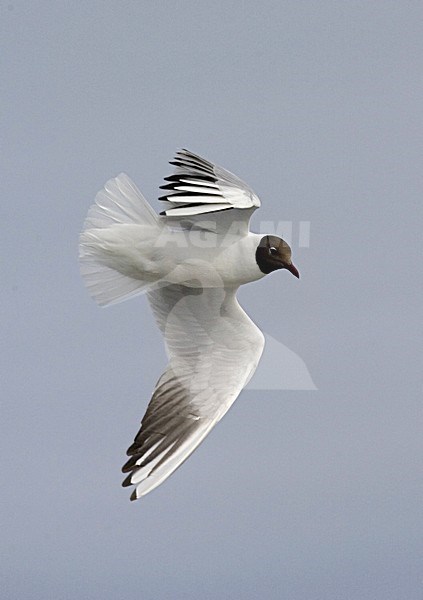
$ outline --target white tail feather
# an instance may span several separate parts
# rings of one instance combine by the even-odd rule
[[[160,221],[158,216],[151,207],[136,186],[125,173],[121,173],[116,178],[108,180],[103,189],[98,192],[95,199],[95,203],[90,208],[83,229],[102,228],[108,227],[116,223],[131,223],[155,225]]]
[[[110,231],[117,225],[145,225],[151,233],[157,226],[157,236],[160,232],[161,224],[159,218],[132,181],[126,174],[122,173],[115,178],[108,181],[100,192],[96,195],[95,202],[90,208],[80,237],[79,254],[81,273],[91,296],[101,307],[119,302],[144,292],[151,286],[153,282],[131,277],[118,271],[107,264],[109,258],[107,250],[104,245],[106,229]]]

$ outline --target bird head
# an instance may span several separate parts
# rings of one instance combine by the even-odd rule
[[[261,239],[256,251],[256,261],[261,271],[266,274],[279,269],[286,269],[292,273],[295,277],[299,278],[299,273],[296,267],[293,265],[291,257],[292,252],[290,247],[283,239],[273,235],[266,235]]]

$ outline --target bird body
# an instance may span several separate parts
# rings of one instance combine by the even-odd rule
[[[88,214],[80,240],[81,271],[91,296],[101,305],[113,304],[145,291],[158,325],[165,339],[170,361],[157,384],[138,433],[128,451],[129,459],[122,469],[128,474],[123,484],[136,486],[130,499],[137,499],[162,483],[192,452],[227,411],[255,371],[264,347],[264,336],[238,304],[235,293],[240,285],[258,280],[274,270],[286,269],[299,276],[291,260],[291,250],[283,240],[271,235],[265,236],[249,232],[249,219],[261,202],[251,189],[233,174],[184,149],[175,155],[175,173],[166,179],[164,202],[167,209],[160,215],[156,214],[125,173],[108,182],[98,195]]]
[[[258,267],[255,257],[255,252],[262,236],[252,233],[234,240],[226,241],[213,239],[219,237],[208,231],[208,238],[203,239],[194,232],[174,231],[159,226],[154,227],[147,225],[124,225],[118,224],[106,229],[101,229],[95,232],[89,231],[83,236],[85,248],[91,248],[94,253],[101,254],[101,263],[128,277],[147,282],[166,281],[172,283],[190,282],[200,278],[202,287],[216,287],[216,283],[236,286],[260,279],[265,275]]]

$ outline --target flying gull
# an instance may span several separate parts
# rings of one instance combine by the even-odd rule
[[[156,213],[127,175],[123,173],[106,183],[89,210],[80,238],[80,258],[81,272],[90,294],[99,305],[106,306],[145,292],[165,341],[169,362],[156,385],[139,431],[127,452],[129,459],[122,469],[127,475],[123,486],[134,486],[130,500],[138,499],[158,486],[184,462],[228,410],[254,373],[263,351],[264,336],[239,305],[235,294],[240,285],[258,280],[276,270],[288,270],[298,278],[299,274],[291,259],[291,249],[285,241],[274,235],[261,235],[248,231],[251,214],[260,206],[260,200],[250,187],[230,172],[186,150],[179,150],[171,164],[175,166],[173,174],[165,178],[162,213]]]

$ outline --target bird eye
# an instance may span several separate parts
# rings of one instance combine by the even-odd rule
[[[269,254],[273,255],[277,254],[277,249],[274,247],[270,247],[269,250]]]

